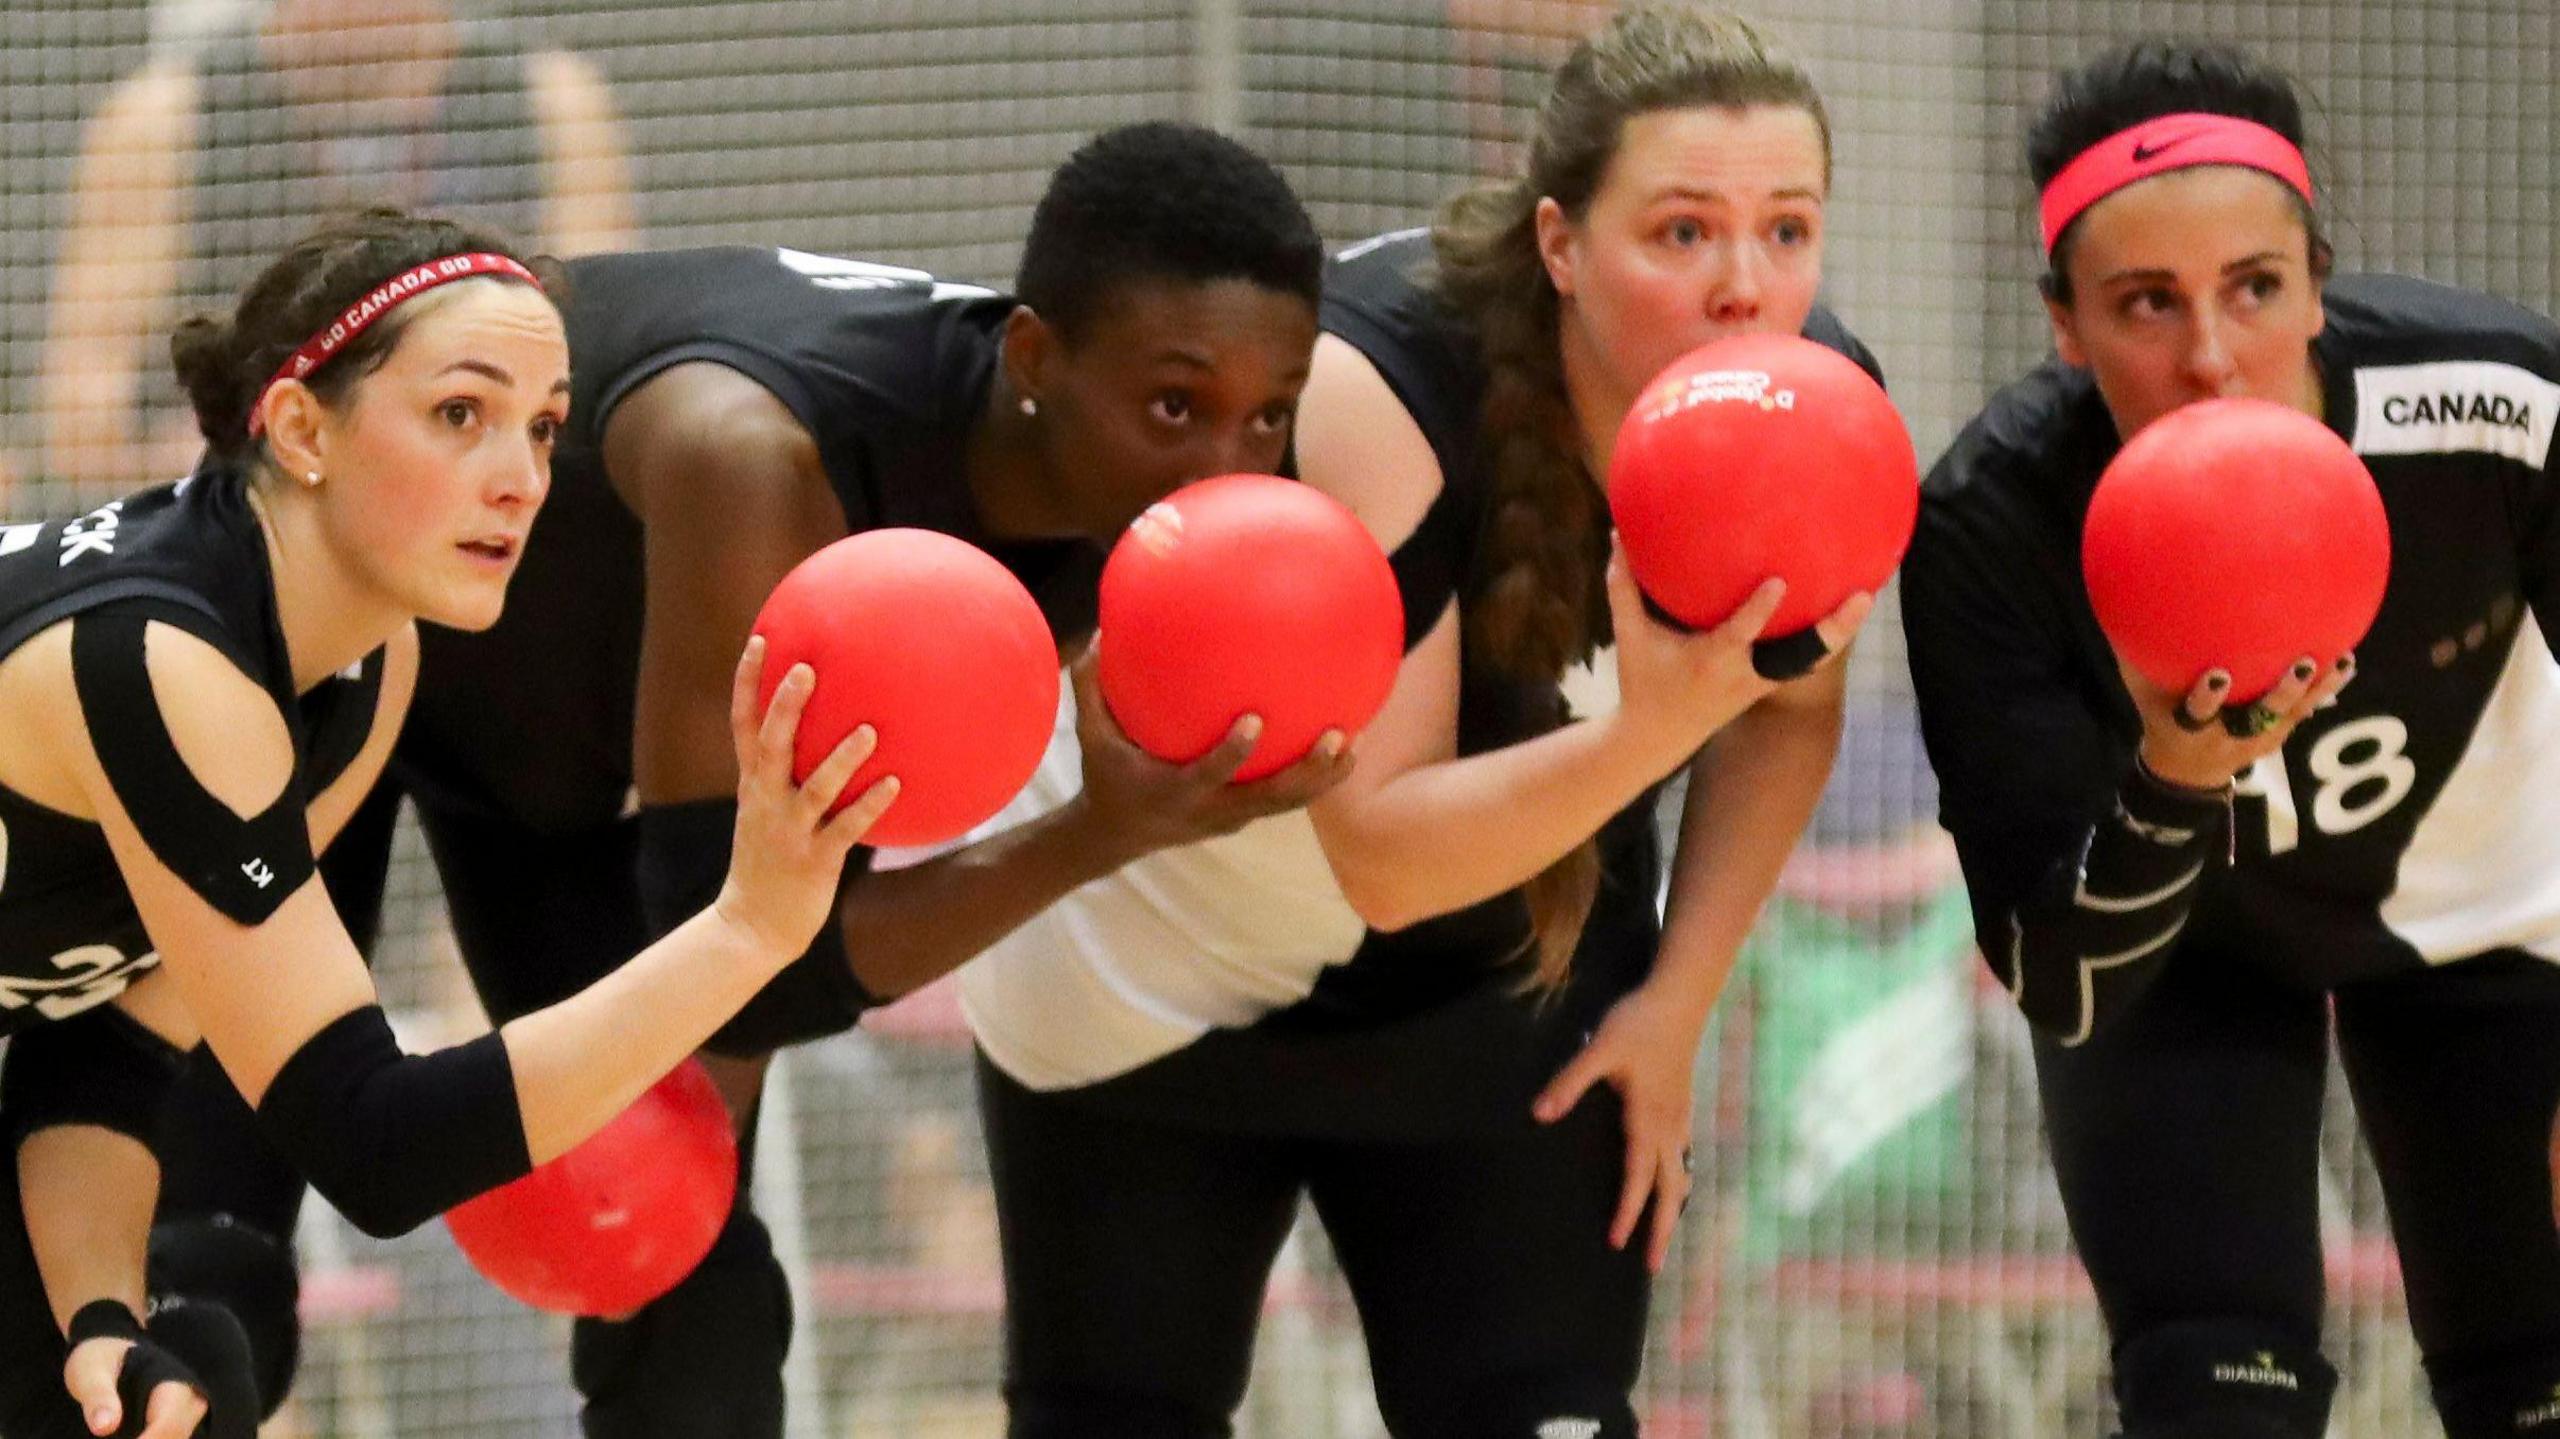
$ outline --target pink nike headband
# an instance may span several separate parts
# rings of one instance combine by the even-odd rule
[[[524,265],[504,255],[472,251],[428,261],[390,278],[350,306],[294,352],[254,397],[247,422],[247,434],[254,439],[263,429],[262,407],[265,394],[286,379],[302,380],[401,302],[452,281],[486,275],[508,275],[542,289],[540,279]]]
[[[2260,170],[2285,182],[2307,202],[2314,198],[2310,174],[2300,149],[2273,129],[2245,119],[2214,113],[2187,112],[2154,117],[2101,140],[2078,155],[2044,187],[2040,200],[2043,251],[2049,257],[2060,234],[2086,209],[2124,187],[2166,171],[2204,165],[2233,165]]]

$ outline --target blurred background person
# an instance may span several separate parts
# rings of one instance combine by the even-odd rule
[[[445,0],[260,0],[257,4],[169,6],[156,14],[153,56],[109,91],[86,124],[72,175],[34,388],[44,475],[66,484],[71,505],[97,504],[129,488],[185,472],[201,446],[154,339],[182,309],[216,304],[244,278],[243,269],[325,216],[379,203],[451,213],[526,235],[539,251],[568,255],[627,246],[635,228],[629,159],[601,72],[577,55],[529,46],[509,27]],[[0,511],[13,508],[0,475]]]

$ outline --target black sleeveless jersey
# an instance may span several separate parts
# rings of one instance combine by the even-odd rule
[[[2399,277],[2353,275],[2327,286],[2325,327],[2313,344],[2329,423],[2371,468],[2389,520],[2393,565],[2384,603],[2338,706],[2307,718],[2278,753],[2239,779],[2229,863],[2209,863],[2178,946],[2214,949],[2315,987],[2512,946],[2560,961],[2560,833],[2548,809],[2560,781],[2560,674],[2547,636],[2560,616],[2560,501],[2548,465],[2560,403],[2560,326],[2495,299]],[[2080,578],[2080,532],[2091,489],[2120,442],[2090,375],[2054,362],[2001,391],[1932,470],[1902,584],[1911,665],[1946,825],[1957,841],[1984,941],[1999,944],[2023,898],[2082,844],[2130,770],[2141,730]]]
[[[1430,289],[1431,245],[1426,229],[1383,234],[1342,252],[1327,269],[1322,328],[1361,350],[1412,415],[1439,462],[1444,484],[1421,524],[1393,556],[1407,607],[1407,648],[1420,641],[1452,600],[1462,601],[1491,480],[1477,443],[1484,376],[1470,329]],[[1348,962],[1327,971],[1301,1009],[1307,1016],[1408,1014],[1485,983],[1494,960],[1521,952],[1530,932],[1525,900],[1516,892],[1393,933],[1371,931]],[[1599,834],[1602,884],[1572,982],[1595,1011],[1642,982],[1652,963],[1664,862],[1654,822],[1659,787],[1624,808]],[[1462,757],[1494,750],[1554,729],[1567,714],[1562,682],[1523,683],[1462,660],[1456,749]],[[1876,359],[1830,312],[1817,308],[1804,335],[1840,352],[1882,381]],[[1592,536],[1597,564],[1605,564],[1607,533]],[[1596,611],[1605,632],[1605,605]]]
[[[172,624],[209,642],[274,697],[295,740],[297,791],[307,799],[345,773],[373,729],[382,669],[381,651],[306,695],[295,696],[263,535],[237,478],[202,472],[186,481],[139,492],[70,521],[0,526],[0,658],[64,619],[110,609]],[[55,811],[0,786],[0,1035],[46,1019],[64,1018],[110,999],[158,962],[99,826]],[[90,715],[92,728],[115,719]]]
[[[682,362],[710,361],[735,369],[771,391],[812,434],[850,533],[901,525],[947,532],[987,549],[1028,586],[1063,644],[1091,631],[1102,550],[1083,541],[999,543],[985,535],[964,482],[967,441],[995,376],[1000,329],[1014,302],[988,289],[939,282],[920,272],[781,249],[736,247],[587,257],[571,262],[567,323],[574,380],[570,423],[555,452],[551,487],[497,625],[483,634],[425,633],[419,688],[397,757],[400,778],[424,799],[554,833],[610,822],[623,811],[632,786],[632,731],[644,608],[642,530],[604,474],[602,436],[618,402],[647,380]]]

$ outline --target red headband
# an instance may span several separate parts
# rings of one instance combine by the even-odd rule
[[[2112,135],[2083,151],[2043,188],[2040,204],[2044,253],[2049,257],[2063,229],[2092,205],[2126,186],[2166,171],[2202,165],[2234,165],[2260,170],[2285,182],[2308,202],[2313,198],[2310,174],[2300,149],[2271,128],[2230,115],[2189,112],[2159,116]]]
[[[506,275],[541,288],[541,282],[527,267],[504,255],[472,251],[429,261],[390,278],[345,309],[332,323],[310,338],[278,369],[252,402],[246,430],[253,439],[263,430],[263,398],[278,382],[304,379],[402,301],[452,281],[485,275]]]

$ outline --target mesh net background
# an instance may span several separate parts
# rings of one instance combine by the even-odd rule
[[[1659,1437],[2102,1435],[2104,1336],[2073,1265],[2037,1132],[2023,1027],[1973,961],[1888,611],[1867,628],[1838,777],[1737,975],[1698,1070],[1702,1190],[1659,1292],[1641,1410]],[[1608,7],[1578,0],[521,0],[470,9],[495,46],[566,49],[603,74],[633,163],[640,244],[783,243],[1002,283],[1046,172],[1094,128],[1153,116],[1226,124],[1283,165],[1334,242],[1419,223],[1453,188],[1510,163],[1547,69]],[[1988,393],[2045,352],[2020,133],[2050,73],[2123,33],[2166,30],[2240,40],[2296,72],[2313,104],[2314,159],[2343,268],[2392,268],[2553,306],[2555,17],[2542,0],[2440,0],[2386,7],[2334,0],[1798,0],[1770,19],[1825,89],[1837,140],[1826,297],[1879,352],[1926,460]],[[793,1436],[999,1435],[999,1288],[984,1169],[957,1015],[929,996],[784,1060],[765,1118],[757,1191],[800,1288]],[[67,514],[99,492],[165,476],[146,445],[100,463],[58,412],[101,403],[92,372],[46,374],[52,268],[65,248],[131,238],[111,224],[69,241],[83,124],[138,66],[218,66],[269,0],[10,1],[0,33],[0,482],[0,514]],[[574,1434],[563,1323],[515,1309],[462,1267],[440,1227],[378,1245],[318,1210],[303,1232],[311,1324],[300,1397],[278,1432],[356,1436]],[[2328,1346],[2346,1374],[2333,1433],[2374,1438],[2439,1433],[2423,1399],[2376,1184],[2335,1086],[2321,1188],[2333,1301]],[[1251,1436],[1377,1436],[1354,1312],[1311,1225],[1281,1256],[1238,1432]],[[479,1023],[444,930],[431,870],[413,836],[403,850],[381,980],[413,1041]],[[175,285],[220,294],[263,259],[249,222],[303,205],[255,167],[184,161],[207,246]],[[503,86],[453,96],[430,169],[496,174],[522,206],[547,176],[522,97]],[[138,434],[170,428],[161,313],[133,343]],[[278,0],[347,40],[413,0]]]

